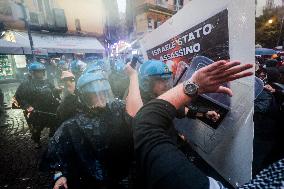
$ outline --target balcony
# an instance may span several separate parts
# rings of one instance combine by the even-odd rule
[[[142,12],[146,12],[151,11],[156,12],[162,14],[164,14],[168,16],[171,16],[176,13],[177,9],[178,10],[176,6],[168,3],[168,2],[160,0],[138,0],[136,3],[136,11],[138,14]]]
[[[55,32],[65,32],[69,29],[67,29],[67,24],[64,10],[63,9],[53,8],[52,10],[52,14],[46,15],[40,12],[30,12],[29,15],[29,21],[30,27],[32,30],[39,31],[43,30]]]

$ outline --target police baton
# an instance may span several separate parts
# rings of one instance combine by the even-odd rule
[[[55,113],[47,112],[36,110],[34,110],[33,113],[43,114],[52,116],[56,116],[56,114]]]

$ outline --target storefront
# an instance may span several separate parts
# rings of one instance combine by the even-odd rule
[[[94,37],[90,37],[63,35],[46,34],[36,33],[32,33],[32,38],[34,45],[34,50],[33,54],[39,56],[44,56],[48,60],[52,58],[59,58],[64,55],[66,59],[70,59],[74,58],[74,54],[80,54],[87,58],[98,57],[103,58],[105,55],[105,49],[101,43]],[[20,80],[24,78],[24,73],[27,72],[26,67],[27,63],[32,59],[32,52],[30,47],[30,43],[28,35],[26,32],[10,31],[6,31],[4,37],[0,41],[0,82],[14,80]]]

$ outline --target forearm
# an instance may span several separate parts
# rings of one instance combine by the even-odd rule
[[[178,109],[192,101],[192,99],[184,93],[183,86],[183,84],[180,84],[165,93],[158,97],[158,99],[161,99],[166,101],[173,105],[176,109]]]
[[[130,76],[130,80],[128,96],[126,98],[126,110],[128,114],[132,117],[134,117],[139,110],[143,105],[143,104],[140,93],[139,85],[138,80],[138,75],[136,74],[134,74]]]

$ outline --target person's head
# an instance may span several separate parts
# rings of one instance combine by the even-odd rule
[[[269,84],[279,82],[280,74],[278,69],[273,67],[269,68],[266,68],[267,77],[267,81]]]
[[[38,62],[32,62],[28,67],[28,69],[31,75],[32,79],[41,80],[43,80],[45,77],[45,71],[46,69],[44,65]]]
[[[277,60],[273,59],[269,59],[265,61],[265,68],[274,67],[276,67],[277,63],[278,63]]]
[[[71,62],[71,70],[73,74],[77,77],[81,77],[79,76],[83,73],[87,66],[88,65],[80,60],[75,60]]]
[[[161,61],[157,60],[151,60],[142,64],[139,70],[139,85],[142,91],[147,93],[154,98],[158,96],[159,96],[173,87],[173,82],[172,73],[166,64]]]
[[[100,72],[95,72],[97,73],[86,73],[82,74],[78,80],[77,85],[76,87],[79,94],[79,97],[82,103],[90,109],[98,107],[102,108],[106,106],[107,103],[109,103],[114,100],[114,99],[110,85],[105,75],[106,74],[104,74]]]
[[[257,70],[256,68],[255,75],[255,76],[262,80],[263,81],[265,81],[267,78],[267,74],[265,69],[261,66],[259,66]]]
[[[73,94],[75,90],[75,77],[71,72],[67,71],[63,71],[61,76],[61,80],[62,80],[65,86],[70,93]]]

